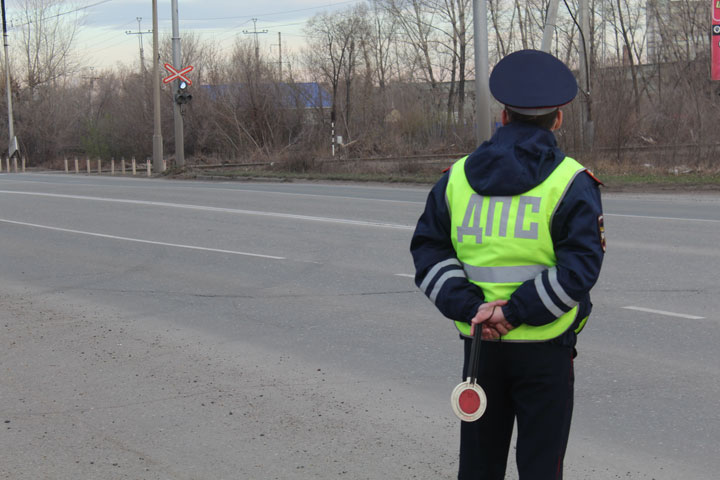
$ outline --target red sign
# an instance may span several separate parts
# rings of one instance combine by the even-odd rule
[[[176,79],[186,82],[188,85],[192,85],[192,81],[183,74],[193,71],[193,66],[188,66],[181,70],[176,70],[173,66],[168,63],[164,64],[165,69],[169,71],[172,74],[163,78],[163,83],[167,84],[171,82]]]
[[[712,80],[720,80],[720,0],[712,0],[713,4],[713,8],[711,40],[712,61],[711,66],[711,76]]]

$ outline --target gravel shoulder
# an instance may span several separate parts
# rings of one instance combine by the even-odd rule
[[[0,479],[262,479],[349,478],[354,479],[453,478],[455,470],[457,424],[446,410],[442,416],[413,405],[416,398],[411,389],[367,379],[349,378],[320,366],[237,342],[228,342],[162,324],[150,318],[128,318],[104,308],[83,306],[58,293],[34,292],[22,287],[4,284],[0,298],[0,445]]]

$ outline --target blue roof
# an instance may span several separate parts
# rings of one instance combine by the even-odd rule
[[[332,104],[332,100],[330,94],[326,91],[316,82],[309,82],[307,83],[294,83],[262,84],[263,88],[271,89],[275,88],[278,93],[278,101],[283,108],[330,108]],[[205,89],[213,100],[228,94],[243,95],[246,90],[246,84],[240,83],[232,83],[234,84],[210,85],[202,85],[199,87]]]

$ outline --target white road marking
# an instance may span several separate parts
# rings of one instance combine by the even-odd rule
[[[415,276],[416,275],[408,274],[395,274],[395,276],[406,277],[410,278],[414,278]]]
[[[304,215],[237,209],[173,203],[137,200],[98,197],[74,195],[28,192],[0,190],[0,193],[57,198],[128,204],[152,206],[216,212],[281,218],[343,224],[359,226],[365,226],[387,228],[406,230],[414,230],[414,226],[377,222],[325,217],[321,217]]]
[[[676,317],[697,320],[706,318],[704,317],[679,313],[670,312],[666,311],[633,306],[625,306],[624,309],[639,311],[643,312]]]
[[[163,246],[210,252],[256,257],[270,259],[282,260],[287,259],[284,257],[244,252],[187,245],[162,242],[126,237],[90,232],[63,228],[16,221],[0,218],[0,222],[43,229],[62,232],[124,241]]]
[[[652,216],[640,215],[620,214],[604,213],[604,216],[619,217],[635,218],[648,219],[659,220],[682,221],[695,221],[699,222],[720,223],[720,220],[710,219],[689,218],[671,217]]]
[[[311,197],[324,199],[331,198],[336,198],[352,200],[358,200],[374,202],[382,202],[397,203],[417,205],[425,205],[424,201],[420,202],[416,201],[375,198],[341,195],[292,192],[287,192],[272,190],[265,190],[250,188],[244,188],[236,182],[213,182],[212,191],[222,191],[238,193],[255,193],[277,195]],[[37,180],[21,180],[13,179],[13,183],[22,183],[50,185],[63,185],[99,187],[98,186],[126,189],[130,188],[143,189],[147,189],[149,184],[119,184],[113,185],[109,183],[83,183],[75,182],[70,184],[62,182],[45,182]],[[170,184],[174,188],[182,188],[188,190],[197,190],[197,188],[175,184]],[[217,187],[218,184],[234,184],[237,188],[225,188]],[[125,177],[106,177],[103,179],[112,180],[123,180]],[[377,190],[394,190],[394,188],[368,187]],[[135,177],[126,179],[130,180],[134,180],[138,179],[144,182],[148,179]],[[196,185],[201,185],[203,182],[195,182]],[[57,177],[54,175],[44,175],[48,177]],[[32,174],[40,177],[43,174]],[[295,185],[302,186],[308,184],[297,184]],[[413,189],[407,189],[409,192]]]

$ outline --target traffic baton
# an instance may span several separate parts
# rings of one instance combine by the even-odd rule
[[[477,420],[484,414],[487,404],[487,398],[483,389],[476,383],[480,360],[480,351],[482,324],[476,324],[471,347],[470,360],[470,367],[467,379],[455,387],[451,395],[451,402],[452,408],[456,416],[461,420],[467,422],[473,422]]]

